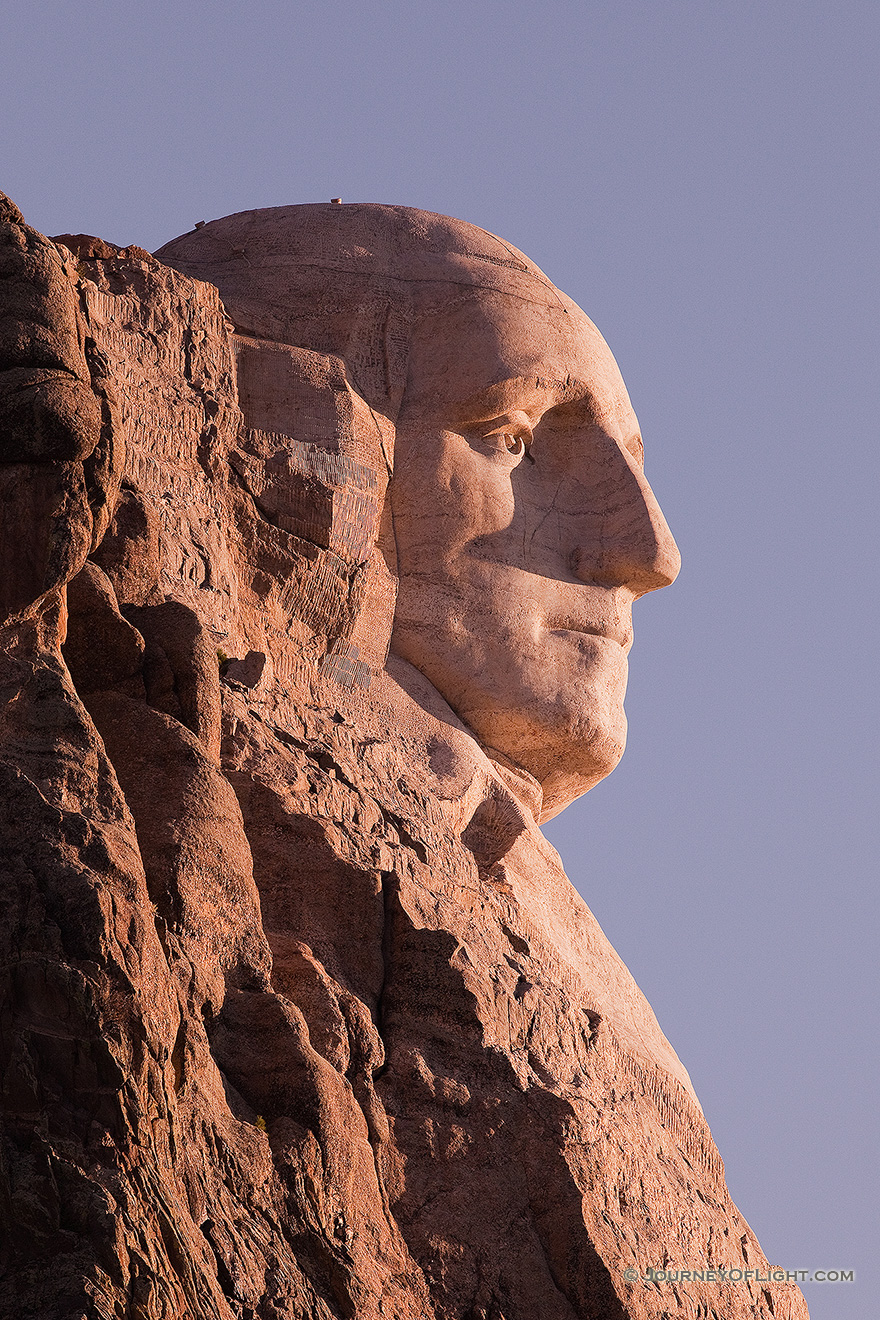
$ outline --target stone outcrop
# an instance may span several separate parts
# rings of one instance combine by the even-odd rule
[[[531,777],[486,757],[429,682],[388,651],[396,580],[383,530],[389,427],[332,354],[288,347],[233,325],[216,289],[142,252],[71,234],[50,243],[4,201],[0,216],[0,484],[3,490],[0,739],[3,826],[0,841],[0,1315],[35,1320],[331,1320],[658,1320],[662,1317],[805,1317],[803,1298],[789,1282],[777,1281],[724,1186],[723,1167],[683,1068],[534,821]],[[749,1278],[643,1283],[647,1268],[749,1271]],[[280,409],[279,377],[295,388],[297,435]]]

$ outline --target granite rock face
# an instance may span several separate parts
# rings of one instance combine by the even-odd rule
[[[334,344],[297,346],[225,306],[216,288],[142,252],[75,235],[50,243],[5,200],[0,215],[0,480],[3,490],[0,686],[0,1109],[0,1316],[116,1320],[588,1320],[807,1316],[798,1290],[777,1280],[725,1188],[722,1165],[682,1065],[539,830],[539,782],[502,755],[490,760],[423,672],[389,646],[399,580],[386,510],[395,416]],[[647,1268],[749,1271],[749,1278],[642,1283]],[[385,320],[385,374],[393,395],[395,337]]]

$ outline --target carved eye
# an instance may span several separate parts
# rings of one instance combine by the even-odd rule
[[[480,428],[481,440],[488,448],[516,463],[525,457],[531,460],[532,456],[529,448],[532,438],[532,429],[526,413],[519,412],[500,417]]]

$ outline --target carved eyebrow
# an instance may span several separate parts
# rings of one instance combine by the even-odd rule
[[[493,419],[512,411],[522,411],[535,415],[535,420],[550,410],[583,400],[592,411],[596,412],[593,392],[586,383],[571,377],[560,379],[531,375],[506,379],[494,383],[471,397],[460,408],[461,417],[471,423]]]
[[[598,421],[602,419],[604,410],[597,399],[593,387],[584,381],[569,375],[563,380],[535,377],[535,392],[545,393],[550,396],[543,413],[576,405],[580,405],[585,413],[589,413],[592,418]]]
[[[563,381],[538,379],[539,384],[557,390],[560,396],[557,406],[583,399],[593,401],[594,396],[591,387],[586,383],[568,374]]]
[[[550,395],[547,405],[542,411],[542,416],[554,412],[569,409],[588,415],[592,421],[601,422],[605,411],[599,403],[592,388],[585,382],[568,376],[564,382],[541,381],[540,384]]]

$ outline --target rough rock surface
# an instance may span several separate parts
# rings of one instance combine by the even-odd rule
[[[259,344],[235,334],[216,290],[138,251],[72,235],[53,246],[3,202],[0,354],[3,612],[0,659],[0,1105],[0,1316],[221,1320],[587,1320],[806,1316],[801,1294],[785,1281],[628,1282],[623,1270],[730,1267],[767,1274],[767,1262],[724,1187],[723,1167],[683,1069],[532,818],[496,767],[471,768],[464,732],[408,680],[415,717],[404,722],[369,676],[383,667],[388,638],[362,601],[394,597],[386,558],[379,554],[382,454],[335,451],[323,467],[316,461],[311,413],[296,443],[259,414]],[[333,427],[367,407],[327,359],[298,374],[333,398]],[[266,476],[276,465],[289,475],[286,504]]]

